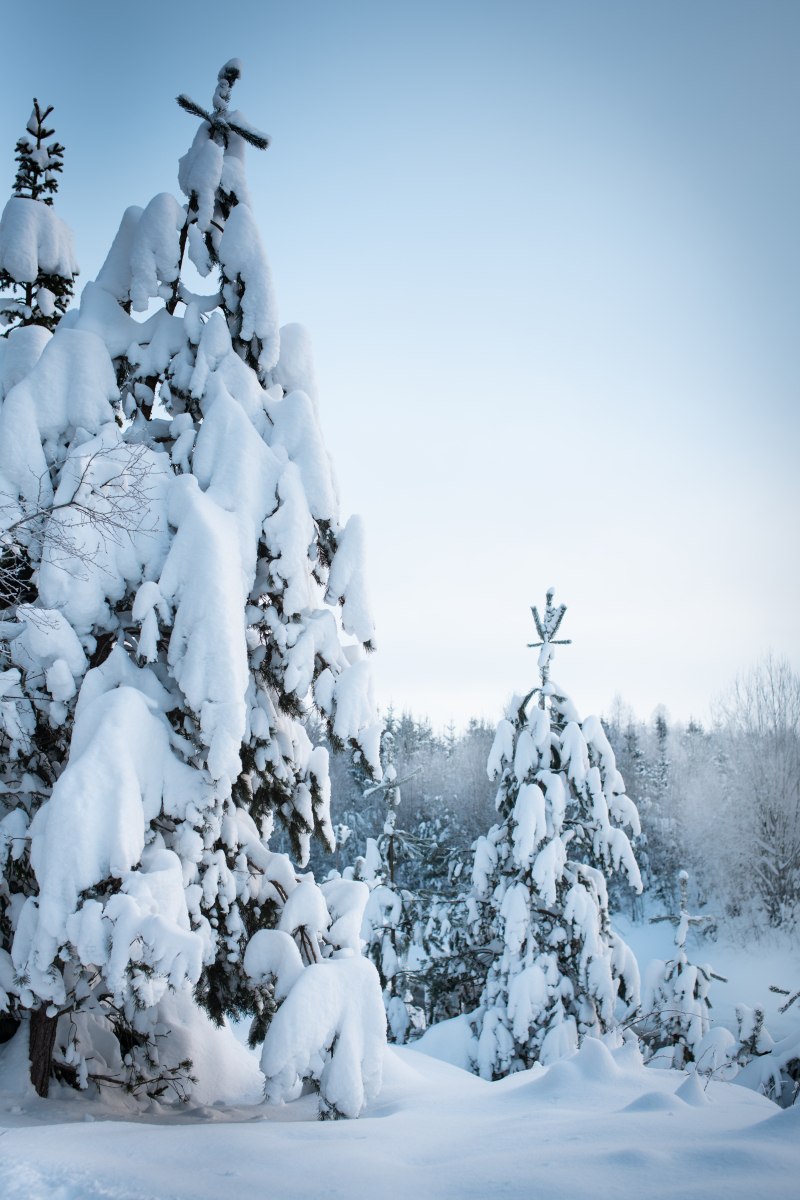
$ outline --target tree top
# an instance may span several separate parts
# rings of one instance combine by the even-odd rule
[[[234,132],[249,144],[263,150],[267,149],[271,142],[271,137],[252,126],[237,112],[234,120],[228,116],[228,105],[233,84],[242,76],[242,62],[237,58],[233,58],[223,65],[218,74],[217,86],[212,99],[212,111],[208,112],[195,102],[186,94],[179,95],[176,99],[180,107],[205,121],[209,125],[211,138],[227,149],[229,132]]]

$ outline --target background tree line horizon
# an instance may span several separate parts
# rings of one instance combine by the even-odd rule
[[[665,706],[659,704],[648,718],[639,717],[618,692],[601,718],[629,796],[639,808],[643,834],[633,841],[645,885],[644,900],[617,879],[610,893],[611,906],[641,920],[648,895],[675,911],[679,902],[678,871],[689,870],[694,902],[702,908],[716,905],[715,918],[732,925],[741,938],[759,937],[765,926],[795,928],[800,892],[800,676],[787,657],[769,651],[710,701],[707,719],[672,720]],[[456,856],[467,865],[473,843],[496,821],[496,786],[485,774],[497,723],[481,713],[459,729],[452,720],[438,732],[429,718],[405,708],[398,713],[391,702],[378,710],[386,725],[382,748],[390,737],[397,776],[412,776],[403,786],[397,817],[399,829],[438,842],[443,870],[438,885],[448,888],[447,865]],[[314,843],[309,866],[318,874],[351,866],[365,853],[366,838],[379,839],[384,826],[385,804],[381,793],[365,797],[369,778],[339,755],[331,754],[331,820],[350,831],[333,856]],[[399,852],[396,875],[400,884],[419,885],[419,865]],[[324,734],[312,717],[307,726],[312,742],[324,743]],[[510,694],[502,715],[506,715],[519,698]]]

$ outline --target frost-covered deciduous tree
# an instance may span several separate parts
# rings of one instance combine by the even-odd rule
[[[475,846],[469,920],[474,946],[492,959],[479,1005],[471,1020],[477,1038],[475,1069],[488,1080],[539,1062],[548,1063],[576,1047],[582,1036],[600,1036],[615,1025],[615,1010],[620,999],[631,1013],[639,1002],[639,978],[633,953],[610,929],[606,880],[612,871],[624,870],[632,886],[641,891],[638,867],[624,825],[639,833],[638,811],[626,795],[608,740],[597,716],[581,719],[571,699],[550,677],[550,665],[566,606],[554,606],[551,588],[543,616],[532,609],[538,633],[540,684],[514,703],[510,719],[500,721],[488,764],[488,774],[499,782],[496,805],[501,819]]]
[[[716,704],[716,720],[728,769],[728,790],[736,802],[736,829],[731,831],[744,852],[739,887],[758,898],[770,925],[792,927],[800,911],[800,676],[787,659],[769,654],[736,680]]]
[[[43,1033],[35,1050],[37,1085],[46,1094],[51,1041],[63,1075],[79,1083],[127,1075],[128,1086],[160,1088],[171,1082],[166,996],[198,1021],[197,1000],[214,1019],[251,1012],[272,1098],[295,1093],[304,1078],[316,1082],[325,1115],[355,1115],[379,1079],[384,1023],[379,984],[352,937],[367,890],[349,881],[331,898],[268,844],[275,818],[288,829],[301,870],[314,835],[332,849],[327,749],[312,746],[301,721],[313,709],[323,716],[332,746],[357,750],[378,780],[380,734],[366,654],[375,636],[365,586],[364,531],[359,518],[340,524],[338,492],[321,432],[309,337],[300,326],[279,327],[269,266],[243,173],[246,142],[263,149],[269,141],[227,104],[242,65],[234,59],[221,70],[213,101],[178,172],[185,205],[166,192],[126,212],[105,264],[28,374],[6,394],[0,418],[0,483],[8,528],[35,508],[30,558],[38,563],[30,602],[7,611],[0,631],[7,660],[3,783],[17,794],[29,787],[34,724],[44,722],[69,748],[69,762],[56,764],[38,812],[21,802],[8,814],[2,981],[13,1013]],[[181,281],[185,253],[205,275],[218,271],[218,292],[195,296]],[[27,837],[35,886],[26,897],[14,885],[12,864],[21,839]],[[305,1020],[311,993],[319,1020]]]
[[[62,171],[64,148],[56,141],[45,144],[55,133],[45,125],[54,107],[43,109],[35,98],[34,106],[24,134],[16,144],[17,171],[13,193],[0,218],[0,291],[10,292],[12,296],[0,300],[0,324],[12,328],[34,326],[53,332],[73,296],[73,281],[79,270],[74,253],[72,229],[54,213],[53,198],[58,189],[58,176]]]

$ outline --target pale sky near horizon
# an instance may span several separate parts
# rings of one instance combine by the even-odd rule
[[[266,154],[248,150],[248,178],[275,279],[282,322],[301,321],[314,339],[323,426],[340,478],[344,513],[361,512],[367,524],[379,651],[373,659],[379,702],[428,714],[436,726],[478,715],[495,720],[510,692],[528,688],[535,674],[529,605],[542,603],[548,586],[569,606],[554,672],[583,712],[607,710],[618,693],[643,717],[664,703],[674,718],[705,715],[710,697],[769,648],[800,666],[798,623],[798,150],[800,5],[774,0],[597,0],[392,3],[244,0],[236,5],[143,0],[136,6],[43,0],[30,10],[7,1],[0,8],[5,63],[0,85],[0,199],[11,192],[14,143],[27,121],[32,96],[55,105],[55,129],[67,152],[56,209],[74,228],[82,284],[97,274],[125,207],[177,187],[177,164],[197,126],[173,101],[182,90],[208,105],[220,65],[234,55],[245,62],[234,104],[274,139]]]

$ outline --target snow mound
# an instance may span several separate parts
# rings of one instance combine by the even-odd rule
[[[229,1026],[217,1027],[193,1001],[190,988],[166,993],[159,1006],[159,1017],[170,1028],[167,1040],[170,1060],[192,1059],[192,1075],[198,1080],[191,1088],[192,1101],[197,1104],[255,1105],[263,1099],[264,1081],[255,1056],[235,1038]]]
[[[647,1092],[625,1107],[622,1112],[676,1112],[684,1105],[682,1100],[676,1101],[675,1097],[662,1092]]]
[[[478,1041],[470,1025],[470,1014],[463,1014],[436,1024],[427,1030],[423,1036],[414,1043],[414,1050],[438,1060],[449,1063],[466,1071],[471,1071],[477,1058]]]

